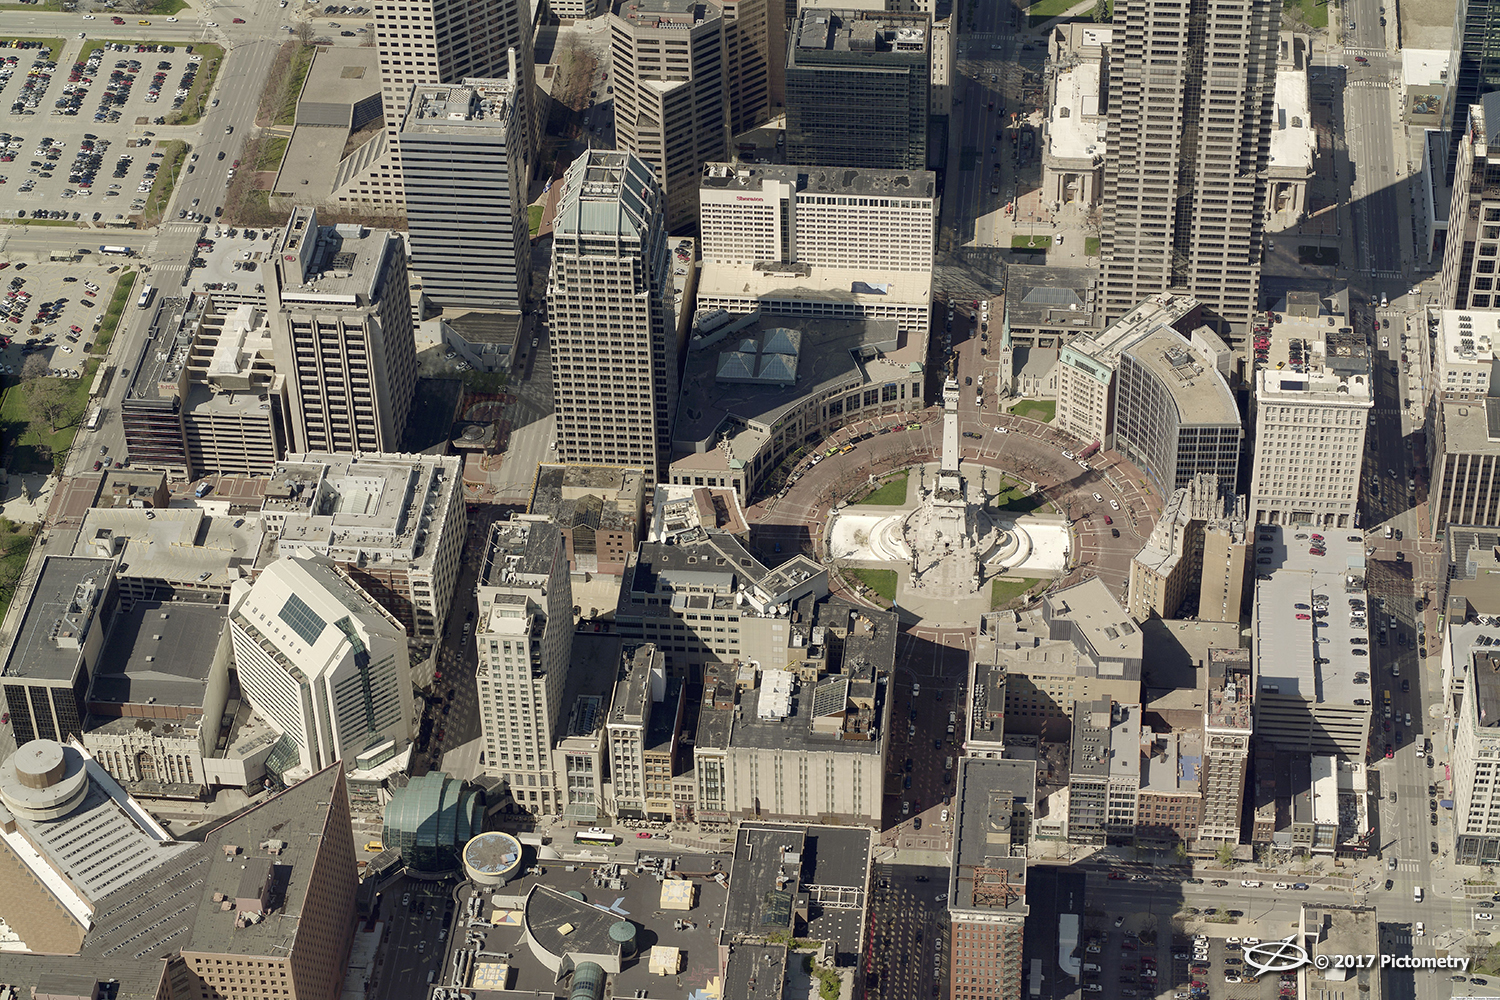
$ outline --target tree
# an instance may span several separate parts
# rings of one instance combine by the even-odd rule
[[[1234,861],[1234,851],[1232,846],[1226,842],[1219,846],[1217,854],[1217,859],[1220,865],[1227,868],[1232,866]]]
[[[73,390],[60,379],[44,378],[34,378],[21,384],[32,413],[47,423],[51,432],[55,433],[66,421],[69,414],[74,408]]]
[[[21,380],[26,381],[33,379],[46,377],[49,371],[46,359],[40,353],[35,353],[28,356],[23,364],[21,372]]]
[[[297,24],[296,29],[296,37],[300,45],[305,46],[312,44],[313,34],[313,28],[310,21],[304,20]]]
[[[1174,845],[1173,852],[1177,861],[1182,862],[1187,860],[1188,854],[1187,847],[1180,841]]]
[[[1093,15],[1093,22],[1101,24],[1110,21],[1110,0],[1096,0]]]

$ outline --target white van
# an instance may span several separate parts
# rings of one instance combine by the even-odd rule
[[[1393,526],[1387,525],[1384,529],[1384,537],[1388,539],[1393,537]]]
[[[941,812],[940,817],[941,822],[947,823],[950,813],[948,809],[944,808]]]
[[[1413,889],[1413,897],[1415,902],[1421,902],[1423,899],[1423,889],[1419,886],[1415,886]]]

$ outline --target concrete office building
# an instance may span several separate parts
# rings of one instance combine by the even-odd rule
[[[1500,793],[1496,787],[1496,761],[1500,756],[1500,657],[1485,647],[1471,651],[1469,671],[1455,724],[1452,764],[1456,860],[1462,864],[1491,864],[1500,859]]]
[[[620,576],[640,541],[645,537],[648,486],[642,469],[611,466],[587,466],[541,463],[534,480],[527,513],[547,518],[562,531],[571,572]]]
[[[1500,196],[1495,185],[1500,179],[1500,148],[1490,157],[1488,132],[1494,127],[1500,128],[1500,91],[1476,96],[1474,103],[1456,109],[1450,159],[1451,194],[1448,209],[1448,224],[1441,271],[1442,286],[1438,302],[1441,309],[1471,310],[1500,307],[1500,288],[1495,287],[1497,258],[1500,253]],[[1498,30],[1500,30],[1500,5],[1496,5]]]
[[[855,420],[890,418],[904,424],[911,413],[922,408],[926,337],[900,333],[895,322],[799,317],[761,313],[736,318],[720,310],[699,310],[695,315],[674,432],[670,483],[733,488],[743,503],[754,497],[762,481],[787,455]]]
[[[1254,725],[1252,711],[1254,696],[1249,651],[1241,648],[1210,648],[1206,665],[1203,725],[1202,790],[1202,812],[1198,835],[1202,842],[1239,844],[1241,836],[1241,820],[1247,781],[1250,745]]]
[[[295,759],[280,776],[287,784],[341,760],[345,770],[372,767],[399,754],[411,743],[416,719],[405,630],[400,623],[354,583],[346,573],[323,556],[286,556],[269,565],[254,582],[240,581],[231,590],[229,621],[240,685],[246,698],[281,732]]]
[[[1106,445],[1112,426],[1116,391],[1115,378],[1122,350],[1158,329],[1167,329],[1185,335],[1195,327],[1199,311],[1199,303],[1190,296],[1163,295],[1146,301],[1098,335],[1078,335],[1062,347],[1059,355],[1056,420],[1058,426],[1078,439]]]
[[[178,843],[137,803],[122,794],[96,764],[85,763],[92,787],[75,811],[51,822],[21,820],[11,842],[35,845],[16,884],[30,883],[25,893],[0,892],[0,904],[44,919],[74,907],[88,928],[80,943],[71,947],[32,946],[32,952],[0,950],[0,975],[6,982],[34,984],[37,997],[90,997],[107,975],[111,992],[122,998],[205,996],[234,1000],[261,1000],[272,995],[294,998],[336,998],[346,975],[355,930],[357,875],[346,785],[340,768],[331,768],[220,823],[196,842]],[[28,800],[59,798],[72,790],[73,772],[66,771],[25,788]],[[112,853],[87,853],[88,869],[79,868],[72,846],[79,837],[98,837]],[[0,910],[11,928],[18,926],[10,911]]]
[[[161,878],[167,865],[180,865],[193,846],[178,843],[74,741],[63,743],[47,739],[26,740],[0,766],[0,803],[5,815],[0,831],[0,915],[22,950],[35,953],[74,954],[105,912],[100,904],[122,885],[152,873]],[[0,975],[6,975],[6,957],[0,957]],[[89,850],[79,850],[81,840],[89,845]]]
[[[121,419],[131,443],[131,464],[191,478],[213,473],[264,475],[285,450],[287,435],[284,377],[277,373],[266,310],[245,304],[221,312],[218,301],[202,294],[188,299],[158,299],[152,316],[147,339],[130,367],[128,389],[120,403]]]
[[[1331,533],[1325,540],[1326,554],[1316,556],[1289,536],[1294,529],[1261,527],[1257,531],[1257,545],[1273,548],[1269,564],[1257,564],[1257,581],[1251,627],[1255,664],[1255,732],[1258,740],[1288,751],[1337,756],[1350,761],[1362,761],[1371,747],[1371,707],[1366,703],[1374,697],[1369,679],[1372,666],[1368,658],[1353,657],[1351,639],[1369,636],[1365,615],[1357,613],[1350,600],[1366,600],[1364,542],[1357,536],[1350,542],[1343,534]],[[1330,613],[1316,621],[1300,619],[1295,605],[1327,600]]]
[[[1136,831],[1141,785],[1141,706],[1137,703],[1118,703],[1102,700],[1076,704],[1072,715],[1071,754],[1068,788],[1068,840],[1072,843],[1099,845],[1131,842]]]
[[[420,276],[426,298],[447,310],[474,309],[520,311],[526,304],[531,276],[531,249],[527,208],[528,153],[515,76],[505,79],[468,78],[455,85],[417,85],[400,136],[412,272]]]
[[[1500,526],[1500,396],[1487,396],[1467,402],[1433,401],[1433,416],[1427,441],[1429,467],[1432,471],[1427,498],[1427,531],[1431,537],[1439,537],[1449,523],[1484,527]],[[1415,493],[1415,482],[1408,479],[1409,492]]]
[[[627,568],[614,616],[617,632],[626,639],[654,642],[662,649],[670,674],[695,679],[706,664],[754,660],[767,669],[789,666],[790,612],[804,597],[820,600],[828,594],[827,569],[800,553],[773,571],[760,562],[737,536],[715,532],[697,531],[665,542],[644,542]]]
[[[560,815],[565,801],[552,751],[562,724],[561,709],[573,638],[572,595],[566,550],[560,530],[545,519],[523,515],[492,525],[482,553],[478,584],[478,613],[474,629],[478,652],[478,704],[485,755],[485,773],[506,782],[517,809],[539,815]]]
[[[1369,351],[1365,336],[1349,326],[1346,316],[1322,312],[1315,294],[1291,293],[1282,321],[1268,334],[1256,334],[1269,340],[1266,361],[1255,371],[1255,446],[1249,507],[1253,522],[1346,530],[1354,525],[1367,428],[1374,404]]]
[[[109,642],[97,666],[88,702],[89,721],[80,741],[113,777],[137,795],[195,799],[211,783],[204,759],[213,757],[229,704],[230,686],[229,673],[230,651],[224,606],[183,603],[140,602],[117,616]]]
[[[1037,766],[1035,761],[960,759],[953,799],[953,862],[949,877],[947,910],[950,942],[949,977],[952,1000],[1017,1000],[1024,995],[1022,963],[1025,923],[1031,911],[1026,900],[1028,852],[1035,812]]]
[[[1049,55],[1059,70],[1047,79],[1049,114],[1042,127],[1042,201],[1077,205],[1090,210],[1098,204],[1102,192],[1109,104],[1108,75],[1106,56],[1114,29],[1082,22],[1055,27],[1048,40]]]
[[[326,556],[346,571],[359,587],[401,623],[412,643],[433,643],[447,625],[467,529],[467,513],[461,483],[461,460],[452,456],[306,453],[293,455],[276,464],[266,488],[260,521],[272,538],[272,550],[283,557],[307,551]]]
[[[232,517],[202,508],[161,508],[116,506],[89,510],[83,518],[70,554],[75,556],[119,560],[114,577],[121,609],[129,611],[137,601],[169,601],[219,605],[226,602],[232,582],[254,576],[265,560],[265,533],[257,517]]]
[[[687,232],[697,221],[697,179],[704,163],[723,160],[727,155],[729,94],[735,83],[729,77],[725,10],[714,0],[625,0],[609,16],[616,133],[620,149],[652,166],[664,196],[663,208],[669,232]]]
[[[1109,59],[1109,107],[1104,178],[1100,282],[1106,322],[1113,322],[1140,303],[1167,290],[1181,290],[1197,298],[1220,336],[1244,336],[1258,301],[1272,139],[1280,7],[1268,0],[1236,0],[1191,13],[1186,6],[1150,0],[1126,0],[1114,9],[1114,28]]]
[[[528,5],[510,0],[492,4],[478,0],[414,0],[399,5],[385,4],[373,8],[373,37],[379,56],[385,130],[346,160],[334,185],[337,202],[398,212],[405,210],[404,182],[400,137],[416,88],[459,83],[470,78],[492,80],[511,75],[516,79],[516,122],[522,138],[514,161],[533,169],[540,131],[533,48],[532,10]],[[529,172],[521,180],[523,191]]]
[[[567,683],[562,700],[553,752],[554,768],[562,774],[563,805],[562,814],[566,823],[593,826],[608,821],[605,809],[609,763],[607,721],[624,642],[613,634],[581,631],[574,636],[569,663]]]
[[[1140,701],[1143,633],[1100,581],[1092,579],[1047,596],[1038,611],[1004,612],[986,616],[971,659],[971,724],[966,751],[999,754],[1007,735],[1038,737],[1045,742],[1065,742],[1072,729],[1075,705],[1104,699],[1125,703]]]
[[[62,556],[45,557],[27,600],[0,676],[10,725],[18,746],[36,739],[63,741],[81,734],[86,714],[86,697],[119,601],[114,577],[117,566],[115,559]]]
[[[283,232],[276,237],[265,277],[276,369],[285,379],[288,401],[289,447],[300,452],[400,451],[415,388],[416,361],[405,244],[394,232],[366,230],[358,226],[319,226],[315,209],[295,208]]]
[[[671,264],[667,248],[662,192],[648,164],[628,154],[591,150],[572,164],[563,180],[554,221],[553,256],[548,296],[559,459],[568,464],[624,465],[642,468],[651,483],[662,480],[670,460],[671,434],[678,393],[678,349],[671,305]]]
[[[700,256],[705,265],[754,266],[761,263],[803,264],[813,268],[863,269],[876,273],[887,271],[931,272],[934,260],[936,187],[935,174],[924,170],[840,170],[811,165],[709,163],[704,167],[698,194],[700,206]]]
[[[1145,546],[1131,560],[1127,600],[1131,615],[1142,623],[1153,615],[1168,619],[1191,616],[1206,620],[1236,621],[1242,610],[1251,561],[1245,497],[1226,494],[1218,477],[1208,473],[1196,475],[1188,485],[1172,492]]]
[[[724,0],[727,104],[730,135],[739,136],[766,123],[783,104],[784,86],[785,21],[782,4],[774,0]]]
[[[671,823],[676,817],[672,794],[672,780],[678,757],[677,739],[680,733],[685,705],[683,680],[679,677],[667,678],[664,656],[654,644],[626,645],[620,662],[606,724],[609,753],[609,780],[606,786],[605,809],[612,816]]]
[[[786,157],[790,163],[891,170],[925,170],[928,166],[928,137],[931,23],[929,16],[855,10],[833,10],[811,7],[802,9],[795,18],[786,54]]]
[[[1463,145],[1470,123],[1470,114],[1492,91],[1496,75],[1500,73],[1500,57],[1495,52],[1494,41],[1500,34],[1500,5],[1486,0],[1462,0],[1455,4],[1453,31],[1446,77],[1446,92],[1443,104],[1443,124],[1447,142],[1447,158],[1443,180],[1456,194],[1459,188],[1458,178],[1464,156]],[[1451,220],[1461,220],[1466,217],[1449,215]],[[1455,242],[1450,235],[1449,245]]]
[[[1168,849],[1178,846],[1187,847],[1198,842],[1204,804],[1201,788],[1201,769],[1203,757],[1203,735],[1195,729],[1158,733],[1147,729],[1142,732],[1138,755],[1140,763],[1140,781],[1134,837],[1134,842],[1140,845]]]
[[[1483,408],[1482,401],[1491,395],[1492,369],[1497,359],[1497,346],[1500,342],[1500,311],[1469,309],[1455,310],[1431,310],[1427,312],[1428,334],[1431,339],[1434,401],[1440,405],[1451,402],[1472,402],[1474,410]]]
[[[882,814],[884,759],[889,747],[893,706],[888,684],[880,682],[894,667],[896,624],[893,616],[830,600],[819,608],[818,620],[841,658],[838,672],[828,672],[835,654],[810,659],[797,670],[759,669],[751,662],[721,664],[703,669],[705,693],[693,746],[698,820],[709,825],[758,818],[807,823],[817,817],[850,825],[878,826]],[[811,598],[798,605],[812,611],[816,606]]]

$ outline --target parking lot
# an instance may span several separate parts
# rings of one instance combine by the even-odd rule
[[[200,73],[203,56],[190,53],[191,46],[148,43],[100,42],[71,39],[62,44],[61,58],[44,57],[49,49],[0,50],[0,71],[11,70],[0,92],[0,217],[123,225],[150,209],[153,187],[165,194],[184,148],[169,141],[179,129],[163,127],[167,114],[183,105]]]
[[[1291,1000],[1295,995],[1295,976],[1284,980],[1275,974],[1256,978],[1248,974],[1243,961],[1243,945],[1258,939],[1233,936],[1209,936],[1203,928],[1192,934],[1176,927],[1171,935],[1144,930],[1137,934],[1113,925],[1093,931],[1087,938],[1082,968],[1084,996],[1171,998],[1175,1000]],[[1232,929],[1229,924],[1214,928],[1215,934]]]
[[[83,375],[87,351],[114,290],[121,265],[95,252],[81,256],[78,263],[43,263],[5,262],[0,272],[0,300],[4,326],[0,330],[0,375],[7,386],[18,380],[27,359],[34,354],[42,358],[48,375],[75,378]]]
[[[216,299],[225,303],[264,302],[262,266],[271,247],[271,238],[278,230],[230,227],[226,225],[206,225],[197,245],[190,272],[189,287],[193,290],[213,293]]]

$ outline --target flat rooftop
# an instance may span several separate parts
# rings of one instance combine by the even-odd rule
[[[538,466],[527,513],[543,515],[563,526],[582,524],[605,530],[623,530],[637,526],[635,522],[643,513],[647,486],[643,469],[636,468],[590,465],[566,465],[545,463]]]
[[[1368,600],[1363,585],[1366,558],[1362,536],[1337,529],[1325,529],[1326,555],[1311,555],[1310,540],[1294,537],[1309,532],[1259,524],[1255,543],[1256,549],[1273,548],[1272,554],[1257,556],[1258,581],[1253,613],[1255,676],[1263,691],[1267,685],[1277,685],[1279,696],[1297,698],[1315,704],[1349,705],[1357,698],[1372,699],[1372,658],[1352,656],[1351,649],[1370,650],[1370,645],[1351,645],[1352,638],[1374,639],[1373,630],[1357,629],[1351,622],[1351,599]],[[1326,597],[1329,605],[1327,617],[1314,618],[1297,604],[1312,606],[1314,597]],[[1319,657],[1332,661],[1326,664],[1314,663]]]
[[[1434,332],[1437,342],[1438,369],[1463,365],[1477,365],[1492,366],[1496,358],[1496,345],[1500,345],[1500,312],[1484,310],[1428,310],[1429,326],[1434,318],[1438,321]]]
[[[892,378],[908,378],[921,367],[923,337],[902,334],[892,319],[835,319],[762,312],[743,317],[729,317],[714,311],[722,325],[694,338],[682,382],[683,389],[673,436],[675,453],[700,454],[712,451],[722,429],[729,433],[729,458],[753,461],[782,419],[808,399],[832,391],[881,384]]]
[[[1276,75],[1269,167],[1273,176],[1306,176],[1312,173],[1316,140],[1312,121],[1308,77],[1305,67],[1300,70],[1281,69]]]
[[[811,52],[826,51],[873,56],[899,54],[910,56],[926,54],[929,30],[926,16],[906,18],[878,11],[853,10],[843,11],[820,8],[806,8],[793,26],[794,40],[788,60],[789,64]]]
[[[171,406],[179,401],[178,380],[188,363],[193,335],[207,305],[207,299],[195,298],[190,306],[189,300],[178,298],[159,298],[152,314],[147,336],[136,359],[124,405],[128,407],[153,404]]]
[[[1034,761],[974,758],[962,758],[954,797],[955,825],[949,907],[955,910],[1003,910],[1024,916],[1027,912],[1025,896],[1027,832],[1036,792],[1036,765]]]
[[[1049,155],[1058,159],[1086,159],[1101,163],[1107,147],[1106,141],[1107,119],[1100,114],[1101,67],[1098,61],[1086,61],[1058,73],[1055,89],[1055,100],[1046,124]]]
[[[1500,454],[1500,397],[1488,397],[1481,400],[1440,402],[1442,425],[1442,439],[1445,452],[1450,455],[1461,454]]]
[[[798,827],[742,823],[737,832],[729,892],[723,919],[723,929],[726,935],[748,934],[763,935],[791,929],[793,903],[802,891],[802,855],[805,845],[805,829]]]
[[[1059,623],[1072,623],[1099,660],[1119,658],[1139,660],[1143,652],[1143,639],[1140,629],[1099,578],[1094,577],[1052,593],[1044,600],[1054,636],[1062,638],[1065,631],[1058,628]]]
[[[107,628],[109,623],[97,621],[106,590],[111,586],[115,563],[110,559],[63,556],[48,556],[44,560],[7,659],[3,676],[8,679],[72,683],[82,659],[82,647],[93,627]]]
[[[639,27],[674,28],[692,27],[712,18],[722,16],[722,8],[709,0],[632,0],[619,5],[614,12],[621,18]]]
[[[447,132],[478,133],[490,132],[504,134],[513,113],[514,87],[508,79],[486,79],[470,78],[458,84],[440,85],[419,85],[415,88],[406,120],[402,128],[403,134],[442,134]]]
[[[794,189],[799,197],[817,195],[879,196],[905,198],[934,198],[936,190],[935,174],[929,171],[841,168],[806,165],[747,163],[731,164],[708,162],[705,166],[701,184],[704,189],[760,193],[767,183],[784,184]]]
[[[120,576],[191,585],[204,588],[226,588],[236,580],[250,575],[260,555],[265,535],[259,518],[216,516],[203,508],[168,508],[149,511],[139,508],[95,508],[86,514],[72,551],[75,556],[97,555],[122,540]]]
[[[1254,693],[1249,650],[1245,649],[1210,649],[1207,682],[1208,701],[1206,719],[1210,727],[1247,731],[1253,730],[1253,710]]]
[[[227,606],[219,604],[141,601],[135,603],[129,612],[117,614],[108,645],[103,649],[97,665],[90,700],[91,706],[148,702],[164,708],[169,706],[200,713],[204,701],[205,687],[227,616]],[[219,720],[211,719],[206,722],[216,727]]]
[[[1170,393],[1178,410],[1180,422],[1187,426],[1226,425],[1241,426],[1243,422],[1233,394],[1224,378],[1216,369],[1214,360],[1203,355],[1194,344],[1171,329],[1159,328],[1124,351],[1154,374]]]
[[[717,299],[848,303],[872,308],[900,306],[929,307],[931,300],[931,276],[928,272],[878,271],[790,265],[787,269],[767,270],[705,261],[699,271],[697,292],[700,300],[711,301]]]
[[[479,584],[485,586],[502,586],[508,582],[506,578],[511,572],[533,576],[550,574],[554,560],[563,543],[562,535],[555,525],[545,521],[512,520],[497,521],[491,527],[486,543]]]
[[[1018,264],[1010,267],[1004,306],[1006,324],[1013,329],[1052,328],[1086,330],[1092,329],[1092,311],[1091,285],[1098,275],[1092,269]]]
[[[399,237],[387,230],[371,230],[359,225],[322,226],[316,223],[316,211],[298,206],[293,212],[286,226],[273,240],[273,251],[282,256],[285,281],[280,293],[282,304],[295,310],[299,305],[324,308],[368,305],[375,300],[387,258]]]
[[[1284,398],[1293,402],[1309,402],[1311,394],[1330,397],[1329,403],[1371,404],[1373,400],[1370,376],[1371,362],[1368,343],[1363,335],[1353,329],[1345,315],[1324,313],[1314,318],[1282,313],[1283,321],[1273,325],[1269,334],[1256,334],[1256,345],[1265,344],[1265,365],[1256,371],[1256,398]]]

